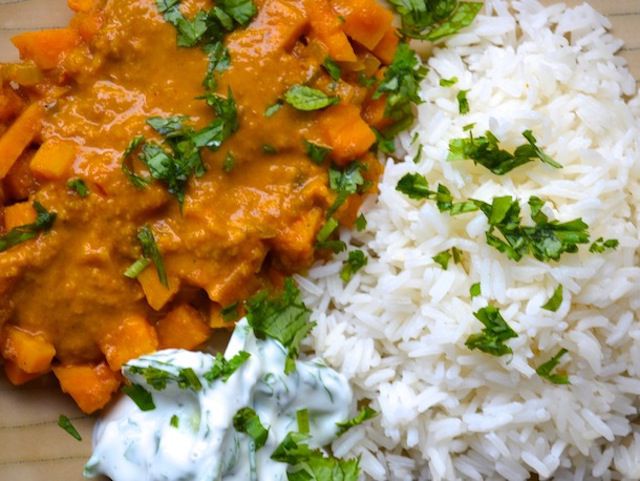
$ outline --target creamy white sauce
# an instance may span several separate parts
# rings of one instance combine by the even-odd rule
[[[308,409],[310,429],[309,446],[316,448],[329,444],[337,435],[337,423],[348,419],[354,408],[353,394],[345,378],[319,360],[309,361],[296,361],[296,370],[288,376],[284,372],[286,350],[278,341],[257,339],[244,319],[238,324],[225,353],[225,358],[230,359],[240,351],[247,351],[252,356],[225,382],[219,379],[210,384],[203,376],[214,365],[214,357],[208,354],[181,350],[164,350],[129,362],[122,371],[131,381],[144,387],[152,394],[156,409],[143,412],[127,397],[123,397],[107,415],[97,423],[94,432],[94,453],[85,466],[84,476],[91,478],[103,474],[117,481],[286,481],[287,464],[270,460],[271,454],[289,432],[298,430],[296,414],[299,410]],[[181,368],[193,368],[204,387],[199,392],[180,388],[173,382],[160,392],[146,384],[144,377],[127,372],[127,366],[154,367],[177,374]],[[235,430],[232,420],[236,412],[243,407],[252,407],[269,433],[267,443],[256,452],[250,449],[252,442],[250,437]],[[178,417],[178,427],[174,427],[171,422],[173,415]]]

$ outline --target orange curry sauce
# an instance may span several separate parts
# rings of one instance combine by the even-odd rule
[[[381,168],[370,151],[376,139],[370,126],[384,126],[384,99],[371,100],[372,88],[357,79],[380,76],[385,64],[390,64],[398,42],[390,12],[372,0],[255,0],[258,12],[251,22],[224,37],[232,61],[228,70],[217,74],[219,95],[232,91],[237,105],[239,128],[217,151],[201,150],[206,174],[189,179],[182,208],[163,183],[154,181],[144,188],[135,188],[121,169],[123,153],[134,136],[163,141],[145,122],[151,116],[187,115],[189,124],[201,129],[216,116],[202,99],[208,57],[201,48],[181,48],[176,45],[176,29],[160,15],[155,0],[68,0],[76,14],[69,28],[22,34],[13,39],[25,63],[0,67],[0,236],[35,220],[34,200],[58,216],[50,230],[0,252],[0,345],[6,375],[16,385],[53,370],[61,385],[86,413],[102,408],[120,385],[119,369],[125,361],[160,348],[195,348],[209,339],[211,329],[226,326],[219,311],[291,273],[308,268],[316,255],[316,236],[336,195],[328,186],[328,165],[343,167],[354,161],[362,162],[364,178],[375,183]],[[340,98],[340,104],[308,113],[286,104],[269,117],[264,112],[295,84],[303,84]],[[169,287],[162,286],[153,263],[135,280],[122,274],[142,253],[136,234],[142,225],[151,227],[168,273]],[[342,225],[353,225],[362,197],[353,194],[334,216]],[[323,166],[311,161],[305,151],[305,139],[334,149]],[[187,18],[213,5],[207,0],[184,0],[180,8]],[[322,65],[328,56],[342,68],[342,78],[334,81]],[[83,179],[90,193],[83,198],[66,185],[72,179]],[[149,174],[134,154],[131,165],[139,175]],[[232,170],[222,168],[229,151],[236,158]]]

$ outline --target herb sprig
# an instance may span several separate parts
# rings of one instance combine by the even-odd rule
[[[465,344],[470,350],[477,349],[497,357],[513,353],[512,349],[504,343],[509,339],[518,337],[517,333],[509,326],[500,313],[499,309],[490,305],[474,313],[474,316],[485,326],[480,333],[470,335]]]
[[[48,211],[38,201],[34,201],[32,205],[37,214],[34,222],[13,228],[7,233],[0,237],[0,252],[3,252],[19,244],[35,238],[41,233],[51,230],[57,217],[57,213]]]

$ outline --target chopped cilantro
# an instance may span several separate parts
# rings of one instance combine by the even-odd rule
[[[150,264],[152,261],[142,256],[129,266],[124,272],[124,276],[132,279],[136,279]]]
[[[335,254],[337,254],[346,251],[347,247],[346,242],[339,240],[327,240],[323,241],[318,241],[316,245],[317,249],[326,249],[331,250]]]
[[[3,252],[17,245],[37,237],[40,233],[50,231],[57,217],[57,213],[47,211],[38,201],[34,201],[32,205],[37,214],[36,219],[33,223],[23,225],[15,227],[5,234],[0,237],[0,252]]]
[[[330,77],[335,81],[340,80],[341,76],[341,70],[338,64],[333,60],[329,57],[326,57],[322,65],[326,70]]]
[[[220,313],[222,318],[226,322],[233,322],[240,318],[239,308],[239,304],[240,303],[236,302],[232,304],[225,307],[221,309]]]
[[[90,193],[89,189],[84,180],[79,178],[78,178],[67,181],[67,187],[76,193],[80,198],[86,198]]]
[[[332,149],[328,147],[308,141],[309,140],[304,140],[305,153],[313,162],[319,165],[323,164],[327,156],[331,153]]]
[[[339,98],[330,96],[317,89],[302,85],[293,85],[284,95],[284,100],[296,109],[303,111],[312,111],[322,109],[335,104],[339,103]]]
[[[545,379],[554,384],[570,384],[569,379],[567,374],[552,374],[551,370],[552,371],[556,368],[560,361],[561,357],[563,357],[568,351],[563,348],[554,356],[548,361],[539,366],[536,370],[536,373],[541,377]]]
[[[467,132],[471,130],[475,127],[476,123],[471,123],[463,126],[463,131]]]
[[[414,157],[413,158],[413,162],[417,165],[420,161],[422,157],[424,145],[420,144],[416,153]]]
[[[144,367],[140,366],[127,364],[125,368],[131,374],[143,376],[147,384],[157,391],[161,391],[165,389],[169,383],[175,383],[181,389],[188,389],[198,393],[202,389],[202,385],[198,377],[192,368],[180,368],[177,375],[169,370],[161,369],[155,366],[148,366]]]
[[[481,295],[481,284],[482,283],[478,282],[473,284],[470,288],[470,294],[471,298],[477,297]]]
[[[338,428],[337,436],[340,436],[346,432],[350,429],[367,421],[376,417],[379,413],[371,408],[367,406],[361,410],[355,417],[346,421],[337,423],[336,424]]]
[[[171,419],[170,420],[170,425],[175,428],[179,428],[179,417],[176,415],[172,415]]]
[[[60,415],[57,424],[71,436],[78,441],[82,441],[82,438],[80,434],[67,416],[63,415]]]
[[[129,385],[122,386],[122,392],[128,396],[138,407],[142,411],[150,411],[155,409],[155,404],[152,397],[151,393],[141,386],[137,384],[133,384]]]
[[[464,115],[470,112],[469,103],[467,98],[467,94],[469,90],[460,90],[457,95],[457,99],[459,107],[459,113]]]
[[[360,214],[357,218],[355,222],[356,231],[361,232],[365,230],[367,226],[367,221],[366,217],[362,214]]]
[[[336,219],[332,217],[327,220],[327,221],[320,230],[317,235],[316,240],[319,242],[325,242],[336,229],[338,228],[339,224]]]
[[[236,431],[246,434],[254,441],[256,450],[262,448],[265,444],[268,438],[269,430],[265,428],[261,422],[259,417],[253,409],[248,406],[237,411],[233,418],[233,424]]]
[[[330,189],[338,194],[333,203],[327,211],[327,218],[331,217],[344,203],[349,196],[360,192],[363,186],[365,186],[365,181],[361,173],[362,165],[355,161],[347,166],[343,171],[332,168],[329,169],[329,185]]]
[[[440,265],[443,270],[447,270],[449,262],[451,258],[451,254],[449,250],[445,250],[432,257],[432,258],[436,263]]]
[[[496,175],[503,175],[520,166],[538,159],[554,168],[563,168],[536,145],[536,139],[528,129],[521,134],[527,139],[528,143],[517,147],[513,154],[501,149],[497,138],[488,130],[484,136],[476,137],[470,132],[468,138],[462,138],[452,139],[449,144],[449,161],[469,159],[485,167]]]
[[[442,87],[451,87],[457,83],[458,82],[458,78],[454,76],[453,78],[447,79],[441,78],[439,81],[439,85]]]
[[[602,253],[608,250],[615,250],[619,245],[619,241],[616,239],[611,239],[605,240],[602,236],[595,241],[590,245],[589,252],[594,253]]]
[[[163,259],[158,247],[152,230],[149,226],[145,225],[138,230],[137,237],[142,249],[144,258],[153,262],[156,268],[159,280],[167,289],[169,285]]]
[[[563,299],[563,289],[562,285],[558,285],[554,292],[552,296],[541,308],[549,311],[556,312],[562,303]]]
[[[266,117],[270,117],[274,115],[275,113],[281,109],[283,105],[283,101],[282,100],[278,100],[273,104],[269,106],[265,109],[264,116]]]
[[[358,84],[364,87],[368,88],[373,86],[376,82],[376,78],[372,76],[370,77],[366,76],[364,73],[360,72],[357,78]]]
[[[504,343],[505,341],[512,338],[518,337],[517,333],[508,325],[496,307],[490,305],[474,313],[474,316],[485,326],[481,332],[482,333],[470,335],[465,344],[470,349],[478,349],[486,353],[496,356],[500,356],[512,353],[512,349]]]
[[[150,179],[137,175],[129,164],[128,162],[130,157],[141,145],[145,143],[145,138],[142,136],[135,136],[130,142],[124,152],[122,157],[121,168],[125,175],[134,187],[141,189],[145,187],[150,183]]]
[[[217,41],[206,45],[202,48],[208,57],[208,63],[207,72],[203,81],[203,85],[207,90],[212,91],[216,89],[218,84],[215,75],[217,73],[225,71],[230,67],[231,60],[230,55],[228,50],[221,41]]]
[[[310,426],[309,413],[308,409],[301,409],[296,412],[296,417],[298,428],[298,432],[302,434],[308,434],[310,431]]]
[[[428,182],[423,175],[416,173],[408,173],[403,176],[396,185],[396,190],[408,196],[409,198],[417,200],[426,199],[432,199],[436,194],[434,191],[430,190]]]
[[[219,379],[225,382],[234,374],[236,370],[246,362],[250,358],[250,354],[244,351],[240,351],[230,360],[226,360],[221,353],[217,353],[212,368],[203,376],[210,384]]]
[[[256,336],[261,339],[269,337],[279,341],[288,351],[285,367],[285,373],[289,374],[295,370],[295,360],[298,354],[300,344],[316,324],[309,321],[311,312],[302,301],[300,292],[292,279],[286,278],[284,286],[284,290],[280,295],[272,297],[265,291],[260,292],[247,301],[247,319]]]
[[[366,255],[362,250],[357,249],[349,252],[348,257],[344,262],[340,274],[341,279],[345,282],[349,282],[355,273],[363,267],[367,265],[368,259]]]
[[[236,160],[234,155],[230,150],[225,156],[222,167],[224,172],[226,173],[230,173],[234,168]]]

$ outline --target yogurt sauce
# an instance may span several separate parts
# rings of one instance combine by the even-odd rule
[[[313,448],[319,448],[332,442],[337,436],[337,423],[348,419],[354,408],[353,394],[347,380],[320,360],[296,361],[296,371],[286,376],[284,372],[287,351],[279,342],[270,339],[262,340],[256,338],[246,320],[242,320],[237,326],[224,355],[228,360],[241,351],[247,351],[251,356],[226,382],[219,380],[209,383],[204,377],[216,360],[211,354],[178,350],[164,350],[129,362],[123,369],[124,375],[134,383],[145,387],[152,395],[156,408],[143,412],[129,397],[124,397],[96,426],[94,432],[94,451],[84,470],[85,477],[91,478],[103,474],[117,481],[287,481],[287,464],[270,460],[271,454],[289,432],[298,431],[297,414],[299,410],[308,409],[310,425],[308,444]],[[158,368],[176,375],[181,368],[192,368],[202,383],[201,391],[182,389],[175,383],[169,383],[165,389],[157,391],[147,384],[143,376],[129,372],[131,366]],[[267,443],[256,452],[251,437],[235,431],[232,420],[236,412],[243,407],[252,407],[269,433]]]

